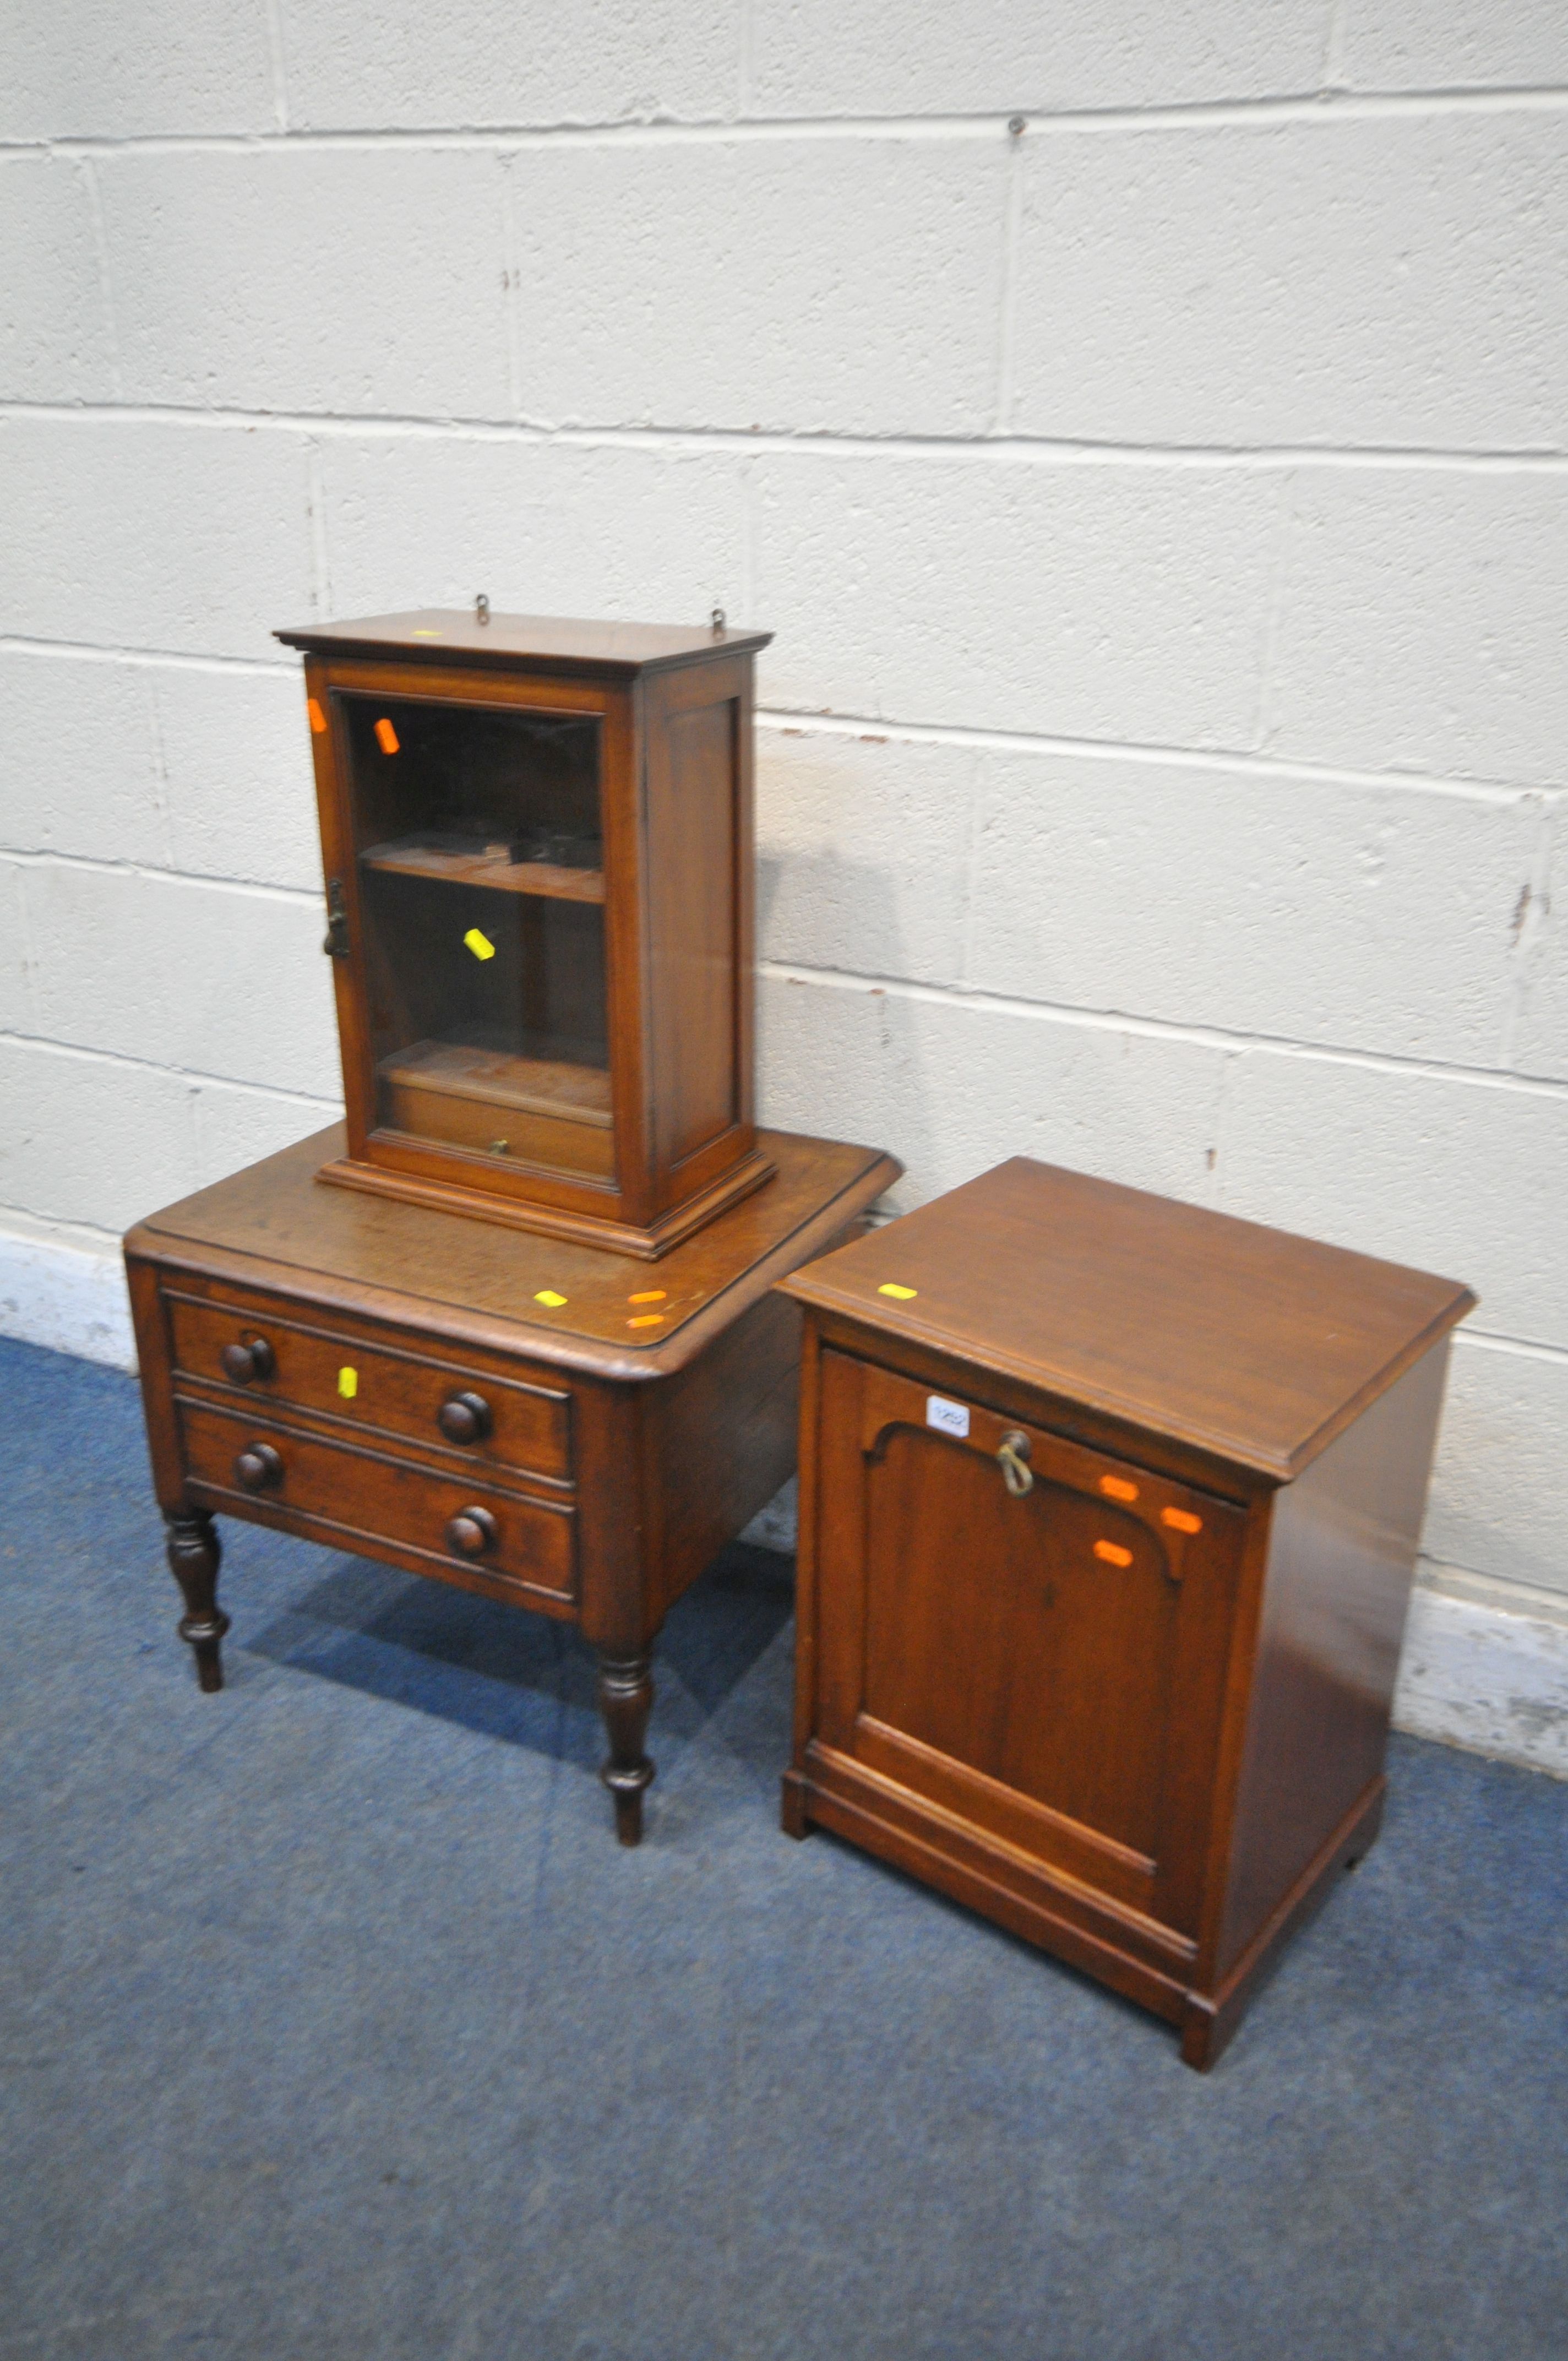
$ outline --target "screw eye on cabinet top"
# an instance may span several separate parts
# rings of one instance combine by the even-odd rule
[[[1206,2067],[1228,2039],[1269,1955],[1377,1833],[1389,1710],[1453,1327],[1476,1299],[1454,1283],[1019,1158],[780,1282],[804,1307],[795,1754],[783,1794],[785,1829],[827,1826],[976,1907],[1180,2026],[1187,2062]]]
[[[324,1180],[653,1257],[767,1179],[772,1168],[756,1143],[752,1082],[752,665],[770,634],[488,616],[432,610],[279,632],[305,654],[306,708],[315,763],[347,1115],[347,1154],[323,1170]]]

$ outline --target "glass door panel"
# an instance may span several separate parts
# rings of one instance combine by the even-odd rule
[[[598,719],[344,694],[338,698],[347,734],[378,1127],[574,1179],[609,1180],[615,1172],[608,1038]]]

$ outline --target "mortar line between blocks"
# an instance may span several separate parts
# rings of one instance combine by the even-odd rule
[[[1223,1056],[1214,1101],[1214,1136],[1208,1158],[1210,1182],[1208,1201],[1212,1210],[1223,1211],[1225,1181],[1225,1159],[1234,1098],[1234,1081],[1246,1050],[1238,1048]]]
[[[299,676],[295,666],[282,660],[212,654],[196,654],[180,651],[131,647],[111,642],[99,643],[38,638],[17,633],[0,633],[0,652],[103,662],[184,668],[210,672],[259,673],[291,680]]]
[[[1479,1330],[1463,1324],[1453,1332],[1454,1345],[1482,1351],[1540,1361],[1568,1367],[1568,1346],[1558,1346],[1514,1337],[1503,1332]]]
[[[1556,805],[1545,796],[1541,796],[1530,869],[1516,912],[1514,939],[1509,950],[1508,994],[1500,1032],[1498,1060],[1506,1068],[1512,1067],[1540,943],[1550,909],[1550,889]]]
[[[718,454],[732,451],[819,457],[831,462],[857,459],[1046,467],[1274,473],[1283,468],[1464,475],[1568,475],[1568,449],[1536,447],[1471,449],[1438,445],[1149,444],[1098,442],[1080,438],[989,433],[979,423],[968,434],[942,435],[904,430],[837,429],[800,432],[685,422],[642,426],[456,415],[269,410],[145,401],[68,402],[0,398],[0,417],[69,424],[173,425],[219,432],[268,432],[375,440],[414,439],[534,444],[556,448],[663,449]]]
[[[1189,747],[1162,741],[1084,738],[1042,730],[1014,730],[844,711],[773,705],[755,708],[757,728],[781,735],[863,737],[1108,762],[1132,760],[1177,768],[1221,771],[1280,783],[1293,782],[1407,791],[1508,806],[1535,796],[1555,804],[1568,794],[1568,782],[1447,774],[1403,769],[1379,770],[1316,763],[1310,757],[1271,754],[1233,746]],[[299,669],[285,660],[38,637],[0,632],[0,652],[72,661],[260,675],[298,683]],[[755,545],[748,554],[743,619],[751,621],[755,589]],[[743,478],[751,493],[752,479],[748,470]]]
[[[11,1244],[33,1245],[47,1249],[57,1247],[82,1254],[96,1254],[118,1257],[121,1250],[121,1233],[102,1225],[69,1218],[40,1215],[16,1202],[0,1200],[0,1239]]]
[[[147,699],[150,770],[154,805],[159,814],[166,866],[170,874],[178,872],[174,846],[172,816],[168,789],[167,760],[157,673],[145,667],[143,686]]]
[[[1233,748],[1188,748],[1157,742],[1085,739],[1038,732],[993,730],[957,724],[933,724],[869,716],[773,707],[757,708],[757,727],[782,736],[828,736],[959,746],[1041,756],[1058,755],[1112,762],[1133,760],[1180,769],[1218,770],[1281,784],[1290,782],[1371,788],[1389,787],[1452,796],[1461,800],[1510,805],[1539,796],[1553,800],[1568,793],[1568,787],[1525,781],[1471,779],[1406,771],[1361,771]]]
[[[737,38],[737,101],[735,120],[738,126],[748,118],[754,82],[755,26],[753,0],[736,0],[738,11]]]
[[[286,136],[289,131],[289,113],[286,47],[280,0],[266,0],[266,17],[270,66],[273,84],[273,103],[277,131]]]
[[[477,126],[344,126],[263,131],[60,136],[0,142],[0,156],[359,149],[383,148],[481,148],[497,144],[577,147],[604,144],[656,145],[883,138],[933,140],[991,137],[1016,109],[991,107],[969,112],[942,113],[710,115],[681,121],[623,117],[587,123],[542,124],[500,119]],[[1293,93],[1157,104],[1025,111],[1030,131],[1065,137],[1291,122],[1315,126],[1405,116],[1553,113],[1568,109],[1568,84],[1446,85],[1388,91],[1326,88],[1321,83]]]
[[[1243,1051],[1466,1084],[1475,1087],[1568,1101],[1568,1080],[1506,1072],[1442,1060],[1277,1037],[1237,1033],[1220,1027],[1059,1003],[1039,1001],[921,983],[906,978],[811,968],[795,962],[762,960],[756,972],[767,981],[853,993],[1148,1038],[1176,1041],[1222,1051]]]
[[[503,287],[510,399],[514,419],[521,420],[522,405],[521,330],[520,314],[521,276],[517,227],[514,154],[508,152],[499,158],[501,178],[501,236],[503,258]]]
[[[1276,724],[1274,688],[1286,594],[1298,526],[1295,496],[1295,470],[1289,470],[1280,478],[1274,524],[1274,547],[1269,571],[1259,657],[1257,695],[1250,737],[1252,752],[1264,753]]]
[[[996,388],[993,426],[997,436],[1012,435],[1014,396],[1014,355],[1018,265],[1023,203],[1023,133],[1013,136],[1011,126],[1004,187],[996,351]]]
[[[1322,91],[1326,99],[1338,100],[1344,94],[1343,83],[1346,18],[1346,0],[1331,0],[1327,22],[1322,82]]]
[[[1555,802],[1568,794],[1568,780],[1551,782],[1439,774],[1410,770],[1364,770],[1230,747],[1187,747],[1157,741],[1087,739],[1044,731],[1011,730],[773,705],[756,708],[757,727],[781,735],[866,737],[1047,756],[1055,754],[1109,762],[1133,760],[1178,768],[1214,770],[1279,783],[1294,782],[1417,792],[1508,806],[1536,795]],[[286,661],[0,633],[0,652],[88,662],[262,675],[298,683],[299,668]],[[742,620],[751,621],[755,591],[754,519]],[[753,499],[751,471],[742,471],[749,497]]]
[[[143,862],[109,860],[43,848],[15,848],[0,846],[0,856],[29,868],[57,868],[157,883],[169,883],[238,894],[251,899],[269,900],[294,906],[319,907],[322,897],[319,889],[280,885],[269,882],[223,876],[172,867],[166,870]]]
[[[318,620],[327,619],[332,611],[330,563],[325,512],[324,467],[319,442],[312,437],[306,447],[306,479],[313,579],[313,594]]]
[[[124,390],[119,334],[115,302],[106,226],[97,173],[91,157],[79,159],[79,169],[88,204],[99,278],[100,299],[109,349],[111,386],[117,402]]]
[[[213,1073],[159,1061],[91,1045],[65,1041],[45,1036],[18,1033],[15,1028],[0,1028],[0,1040],[70,1060],[103,1063],[133,1071],[162,1075],[198,1087],[209,1086],[244,1092],[312,1113],[319,1110],[328,1121],[342,1115],[342,1102],[322,1098],[244,1077]]]

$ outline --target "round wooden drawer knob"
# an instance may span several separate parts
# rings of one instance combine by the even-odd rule
[[[269,1378],[274,1374],[276,1364],[273,1350],[264,1338],[229,1344],[223,1348],[220,1357],[224,1373],[233,1382],[243,1386],[258,1378]]]
[[[241,1488],[255,1494],[281,1485],[284,1472],[283,1463],[277,1450],[266,1443],[255,1443],[248,1445],[237,1455],[234,1464],[235,1478]]]
[[[462,1444],[477,1443],[489,1435],[492,1425],[491,1409],[482,1396],[473,1391],[464,1391],[448,1398],[438,1411],[437,1422],[443,1434],[451,1442]]]
[[[466,1509],[452,1518],[445,1528],[448,1546],[456,1554],[476,1559],[494,1548],[499,1537],[495,1519],[486,1508],[475,1506]]]

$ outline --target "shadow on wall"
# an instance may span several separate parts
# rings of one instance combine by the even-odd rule
[[[1212,1202],[1225,1053],[1206,1045],[1139,1034],[1099,1013],[1008,1008],[894,982],[886,984],[813,971],[791,976],[763,974],[759,985],[759,1108],[766,1124],[887,1148],[903,1159],[908,1173],[889,1198],[890,1210],[908,1211],[1014,1155],[1026,1155],[1199,1203]],[[902,940],[897,880],[891,872],[821,851],[762,859],[760,879],[762,940],[790,941],[781,898],[852,916],[856,933],[884,953],[883,975],[920,970],[920,945]]]

